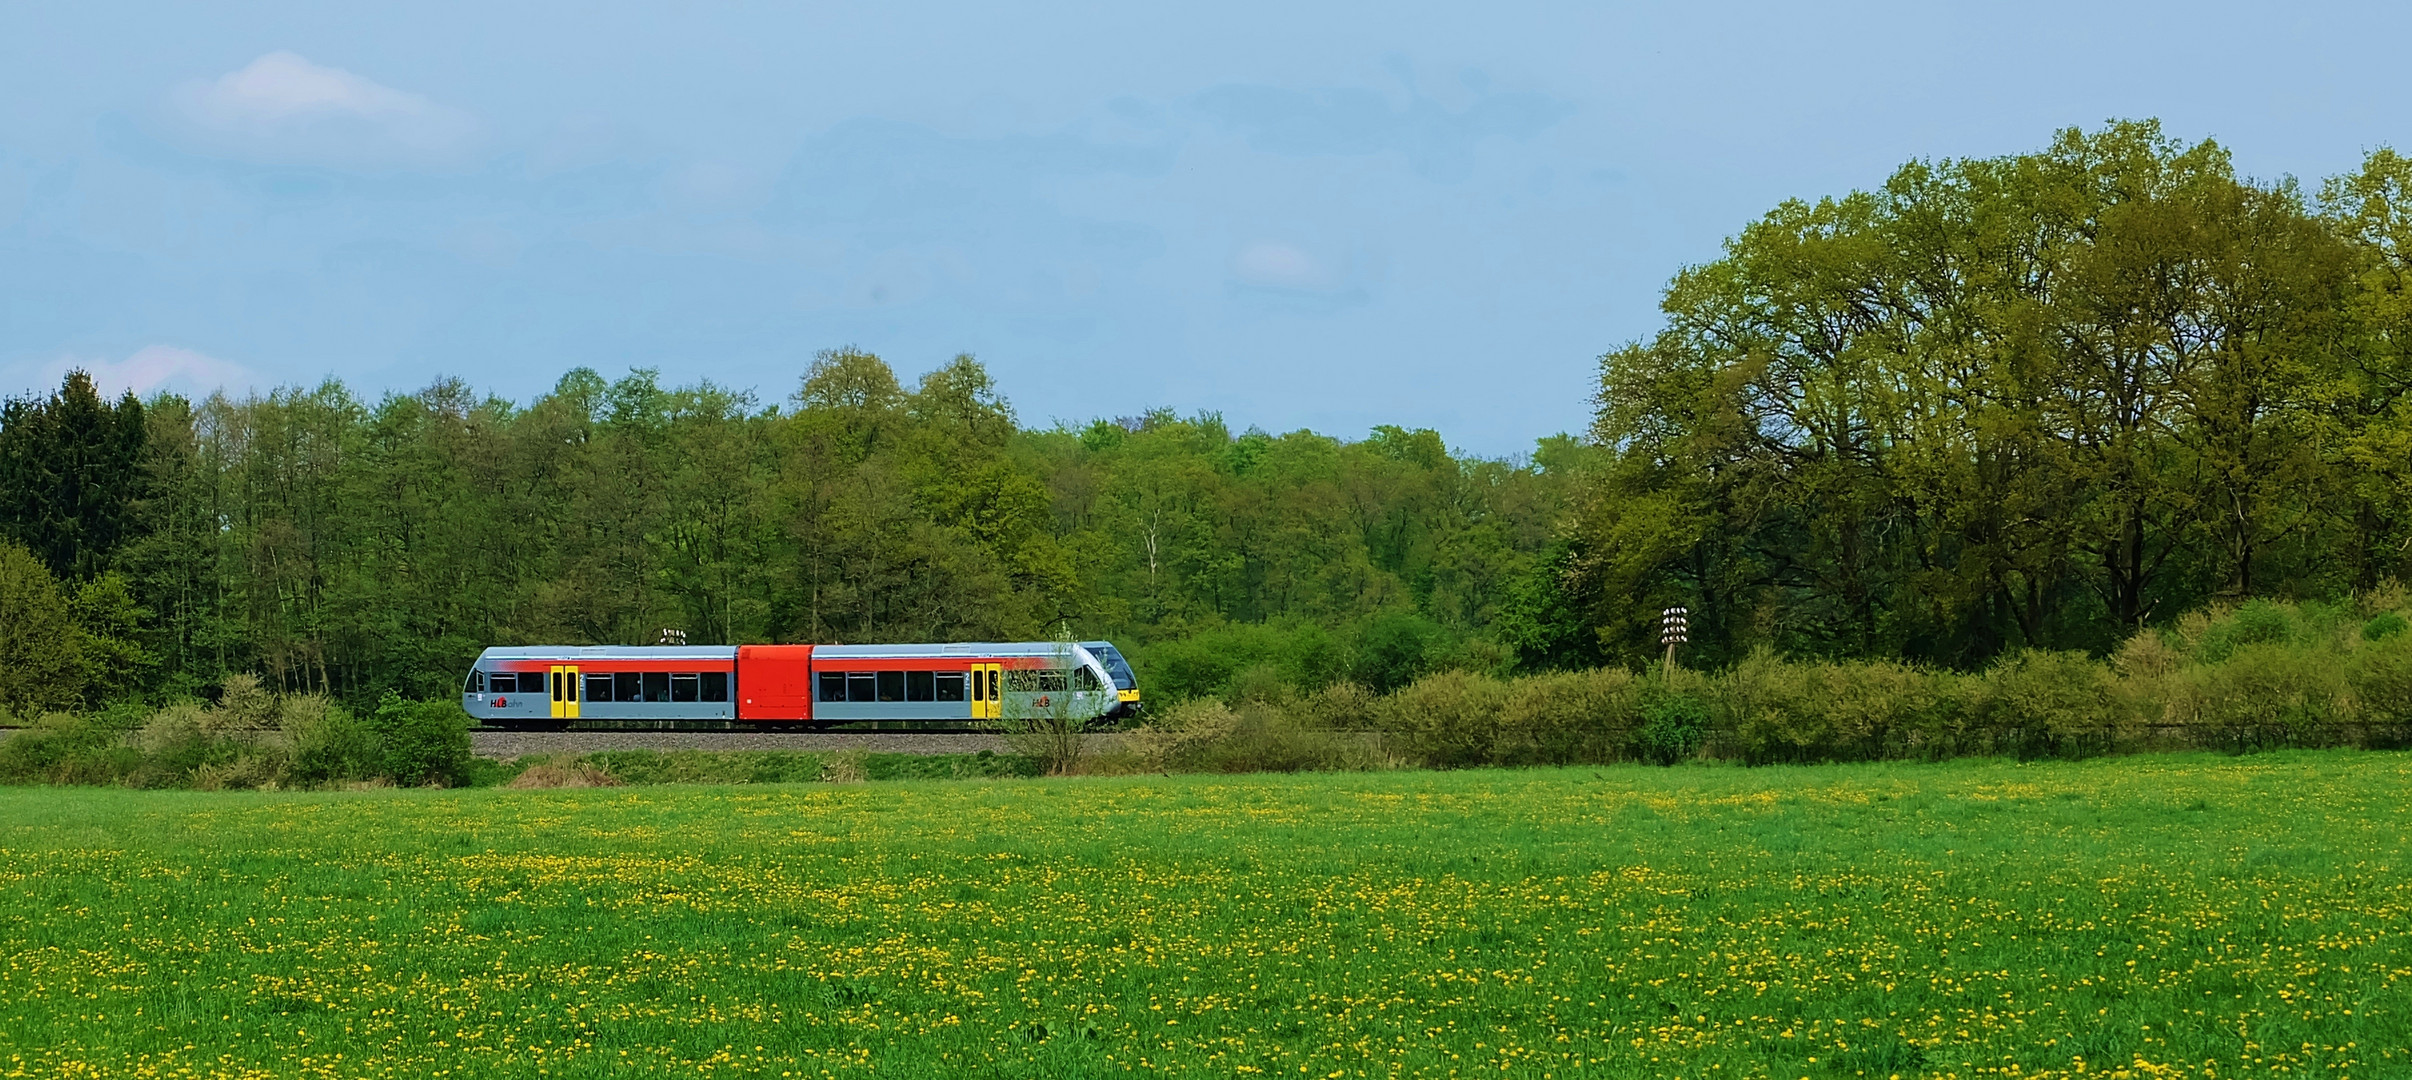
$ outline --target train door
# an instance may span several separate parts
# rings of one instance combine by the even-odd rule
[[[971,718],[975,720],[998,720],[1002,718],[1001,700],[1002,664],[973,664],[971,668],[970,682]]]
[[[573,665],[555,665],[550,668],[551,700],[551,717],[555,719],[578,719],[580,715],[581,684],[580,669]]]

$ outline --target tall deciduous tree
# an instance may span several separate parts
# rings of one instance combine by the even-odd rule
[[[2331,220],[2323,220],[2291,184],[2242,180],[2217,144],[2178,145],[2151,123],[2117,123],[2095,132],[2068,131],[2034,155],[1907,165],[1878,191],[1780,207],[1729,242],[1724,259],[1680,273],[1666,295],[1667,331],[1603,358],[1596,440],[1613,456],[1581,503],[1570,568],[1608,644],[1639,654],[1657,609],[1680,601],[1693,607],[1696,638],[1716,657],[1762,643],[1813,653],[1911,656],[1970,664],[2010,647],[2101,647],[2151,620],[2216,598],[2329,591],[2375,580],[2372,558],[2342,572],[2332,550],[2375,550],[2369,530],[2393,519],[2381,491],[2348,479],[2347,459],[2387,453],[2370,340],[2388,309],[2367,294],[2385,287],[2393,176],[2383,161],[2330,189]]]

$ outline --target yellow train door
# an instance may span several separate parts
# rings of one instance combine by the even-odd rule
[[[576,719],[580,717],[581,680],[578,667],[573,665],[555,665],[550,668],[551,700],[551,717],[555,719]]]
[[[1001,700],[1002,664],[976,664],[971,666],[970,675],[971,718],[975,720],[998,720],[1002,718]]]

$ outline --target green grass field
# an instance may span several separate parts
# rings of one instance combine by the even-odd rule
[[[1683,768],[596,789],[219,794],[0,789],[0,1076],[41,1075],[1000,1075],[1691,1077],[2412,1075],[2412,755],[2341,752],[1807,768]]]

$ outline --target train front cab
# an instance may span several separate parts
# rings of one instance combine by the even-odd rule
[[[1121,721],[1136,715],[1141,707],[1141,696],[1133,670],[1118,649],[1108,641],[1091,641],[1078,643],[1103,666],[1111,679],[1118,700],[1105,714],[1105,719]]]

